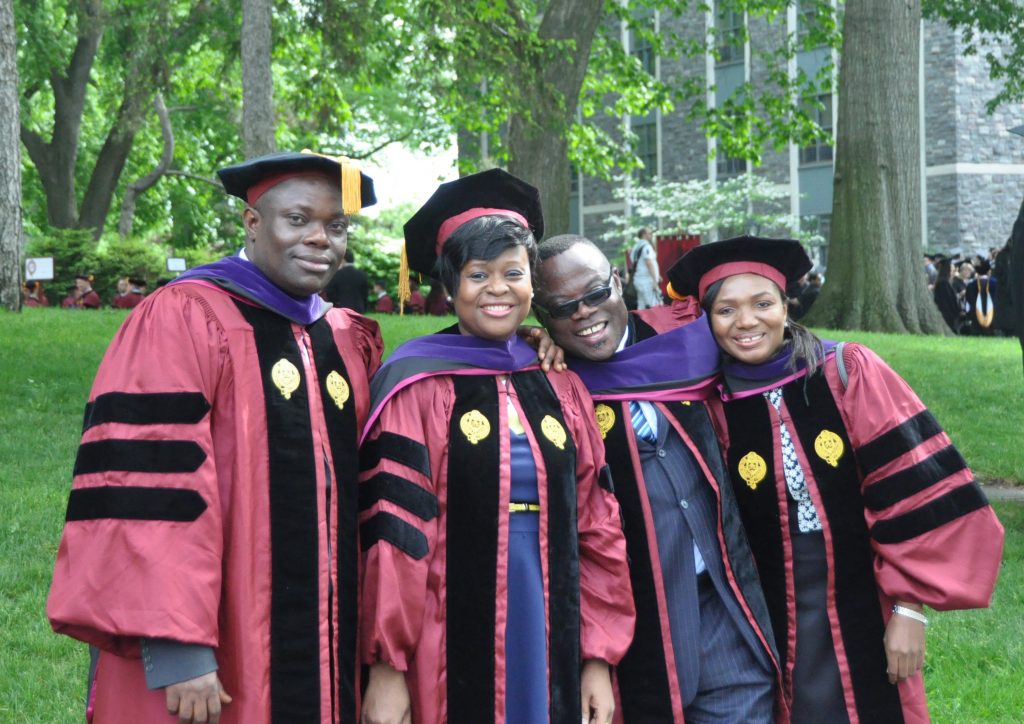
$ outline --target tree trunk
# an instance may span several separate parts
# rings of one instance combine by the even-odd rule
[[[16,40],[13,10],[13,0],[0,0],[0,307],[18,312],[21,305],[20,285],[22,252],[21,178],[21,165],[19,133],[19,102],[16,57]]]
[[[846,0],[842,59],[839,78],[832,236],[829,248],[827,282],[807,321],[815,325],[843,329],[949,334],[931,297],[922,265],[921,191],[919,159],[919,118],[918,85],[921,0]]]
[[[542,133],[518,115],[511,118],[509,137],[511,156],[508,170],[539,189],[543,207],[546,237],[569,232],[570,172],[568,158],[568,143],[565,134],[552,132]]]
[[[243,15],[241,41],[241,53],[243,96],[243,135],[246,157],[251,158],[276,151],[275,134],[275,112],[273,96],[273,83],[271,70],[272,52],[272,0],[242,0]]]
[[[546,237],[569,232],[569,216],[570,168],[568,158],[568,129],[574,119],[595,33],[604,15],[602,0],[551,0],[545,12],[538,32],[542,41],[571,41],[572,48],[565,51],[565,55],[536,57],[512,72],[522,88],[532,89],[533,98],[524,112],[512,115],[509,126],[509,171],[538,187],[544,204]]]
[[[21,138],[38,172],[46,195],[48,223],[57,228],[76,228],[78,224],[78,207],[75,183],[75,175],[81,126],[91,70],[103,32],[102,0],[88,0],[75,4],[78,35],[66,72],[62,75],[55,69],[50,78],[54,99],[54,122],[51,140],[47,143],[37,133],[26,126],[21,126]]]
[[[116,25],[112,20],[122,16],[104,13],[102,0],[79,0],[72,4],[76,16],[77,36],[74,49],[66,67],[53,68],[48,81],[53,90],[54,114],[53,132],[49,142],[26,125],[21,126],[21,138],[39,174],[46,197],[48,221],[53,227],[69,229],[91,229],[99,239],[136,135],[141,127],[155,94],[166,87],[172,68],[200,37],[214,6],[206,0],[193,2],[187,15],[174,25],[171,20],[177,16],[166,0],[157,7],[159,20],[139,27],[113,27],[112,32],[122,43],[118,50],[127,60],[122,74],[123,88],[121,100],[102,147],[89,173],[89,180],[80,205],[77,200],[75,181],[78,164],[80,135],[91,79],[91,73],[105,25]]]
[[[82,200],[77,228],[93,230],[94,238],[99,240],[121,175],[133,146],[135,136],[143,125],[150,102],[160,84],[154,86],[141,83],[137,83],[126,89],[124,98],[94,165],[88,186]]]

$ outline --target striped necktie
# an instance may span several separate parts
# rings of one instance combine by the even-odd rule
[[[637,437],[654,445],[657,441],[656,435],[647,420],[639,403],[632,399],[629,403],[631,416],[631,422]]]

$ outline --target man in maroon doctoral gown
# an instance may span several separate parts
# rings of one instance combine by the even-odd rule
[[[219,172],[227,192],[246,200],[244,252],[191,270],[145,299],[125,321],[102,361],[90,395],[47,612],[54,629],[94,646],[87,714],[93,722],[156,723],[163,721],[242,723],[277,722],[354,724],[358,712],[357,621],[357,441],[368,411],[368,378],[379,365],[382,344],[376,323],[347,310],[333,308],[317,295],[337,269],[345,251],[349,216],[375,201],[372,182],[346,159],[336,160],[306,152],[269,155]]]

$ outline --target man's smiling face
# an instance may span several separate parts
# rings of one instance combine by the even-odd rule
[[[618,275],[602,252],[591,244],[579,242],[563,252],[538,263],[537,303],[545,310],[557,312],[554,316],[539,311],[538,316],[555,342],[570,356],[596,361],[606,360],[614,354],[626,330],[628,312],[621,295],[621,284]],[[578,302],[572,313],[560,318],[557,309],[568,302]],[[585,299],[588,295],[599,298],[592,307]],[[598,292],[610,286],[606,297]]]

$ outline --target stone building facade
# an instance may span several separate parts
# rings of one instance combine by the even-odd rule
[[[979,252],[1004,245],[1024,194],[1024,140],[1007,130],[1024,122],[1024,111],[1015,106],[1000,107],[990,116],[984,106],[998,91],[990,79],[984,57],[965,55],[962,37],[942,22],[923,23],[919,88],[923,104],[921,153],[923,250]],[[615,183],[642,183],[653,175],[669,180],[722,179],[745,170],[748,163],[712,153],[717,144],[685,117],[685,108],[669,113],[656,112],[647,117],[622,119],[638,135],[638,152],[647,169],[619,182],[609,182],[577,174],[573,177],[572,230],[596,240],[607,230],[605,218],[627,210],[614,193]],[[654,58],[646,48],[635,46],[633,34],[622,28],[623,41],[659,78],[672,85],[686,79],[703,78],[715,102],[727,97],[738,84],[748,80],[756,87],[765,82],[766,72],[752,60],[751,46],[780,43],[786,33],[799,33],[801,18],[796,1],[782,23],[750,18],[747,43],[725,49],[720,62],[712,58]],[[833,148],[825,144],[802,148],[792,144],[781,152],[768,150],[756,172],[789,189],[790,212],[816,225],[826,239],[831,225]],[[704,37],[713,23],[721,39],[730,25],[749,21],[740,14],[695,11],[681,18],[652,16],[646,19],[660,32],[673,31],[684,37]],[[793,66],[813,74],[829,59],[829,48],[799,52]],[[826,109],[819,112],[819,123],[830,130],[836,127],[836,103],[831,95],[818,97]],[[618,251],[618,243],[603,242],[608,251]],[[616,119],[608,120],[608,131],[615,132]]]

